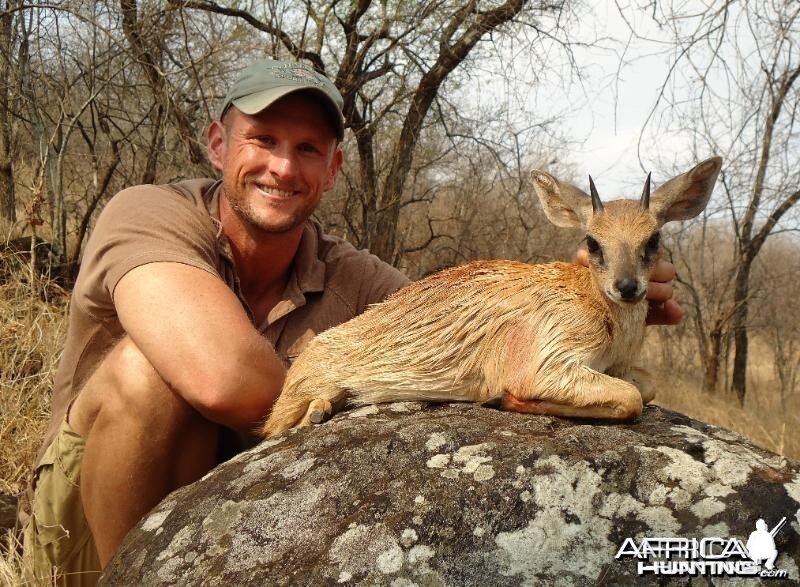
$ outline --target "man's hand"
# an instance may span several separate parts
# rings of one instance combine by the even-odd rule
[[[673,298],[673,292],[672,281],[676,275],[674,267],[671,263],[662,259],[658,259],[650,273],[646,296],[649,306],[646,322],[649,325],[677,325],[682,321],[683,312],[680,306]],[[579,249],[576,255],[576,263],[589,267],[589,258],[588,251],[584,249]]]

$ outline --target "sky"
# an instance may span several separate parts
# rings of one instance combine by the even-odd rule
[[[599,91],[591,96],[585,105],[566,121],[565,128],[569,136],[586,141],[573,152],[577,164],[585,172],[593,175],[599,188],[603,186],[613,190],[624,190],[636,176],[640,176],[639,183],[643,182],[646,172],[641,169],[639,159],[639,136],[667,74],[668,58],[664,55],[648,55],[644,52],[653,50],[642,41],[631,37],[630,30],[612,2],[595,2],[595,21],[586,20],[580,29],[587,29],[580,36],[590,38],[594,27],[598,37],[606,36],[620,43],[631,42],[625,49],[626,64],[620,69],[619,56],[613,52],[589,48],[576,50],[578,63],[592,63],[588,70],[589,82]],[[680,145],[659,143],[659,153],[666,154],[665,150],[680,150]],[[645,145],[642,156],[648,158]],[[636,26],[640,27],[645,22],[643,18]],[[658,176],[659,170],[652,170]]]
[[[562,112],[557,129],[573,142],[567,158],[577,177],[587,178],[591,173],[602,198],[638,197],[648,170],[652,172],[655,183],[661,183],[672,175],[668,170],[643,168],[642,164],[651,166],[655,157],[668,161],[678,158],[687,147],[679,138],[661,139],[657,146],[639,146],[639,136],[668,73],[670,55],[664,50],[666,46],[632,37],[630,30],[613,1],[595,0],[587,3],[588,9],[570,30],[570,38],[596,41],[593,46],[573,48],[575,61],[581,69],[582,79],[577,79],[562,68],[562,74],[547,76],[530,84],[534,89],[523,106],[533,117],[546,115],[549,110]],[[658,30],[646,14],[633,12],[638,21],[631,23],[640,34],[644,33],[651,39],[664,38],[664,32]],[[620,66],[620,58],[624,54],[625,65]]]

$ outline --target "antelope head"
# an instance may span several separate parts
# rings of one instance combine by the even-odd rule
[[[690,219],[700,214],[707,205],[722,164],[720,156],[702,162],[687,172],[672,178],[651,193],[651,183],[649,173],[639,200],[616,200],[603,203],[590,175],[589,180],[590,195],[569,183],[561,182],[545,172],[536,170],[532,172],[533,184],[545,213],[550,221],[557,226],[584,229],[590,260],[590,270],[601,291],[613,302],[619,304],[632,304],[640,301],[645,297],[649,273],[658,255],[661,227],[667,222]]]

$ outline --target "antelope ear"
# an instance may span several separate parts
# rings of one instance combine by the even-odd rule
[[[654,214],[660,225],[673,221],[690,219],[701,213],[708,203],[722,164],[722,157],[713,157],[702,162],[689,171],[671,179],[658,188],[650,197],[650,211]]]
[[[548,219],[557,226],[567,228],[585,228],[592,215],[592,204],[590,196],[578,188],[570,184],[560,182],[550,175],[535,169],[531,174],[534,187],[543,209]]]

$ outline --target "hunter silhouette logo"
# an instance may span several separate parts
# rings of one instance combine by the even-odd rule
[[[645,537],[638,543],[632,538],[626,538],[614,559],[636,558],[638,575],[675,576],[743,576],[770,578],[787,578],[787,570],[775,569],[775,562],[779,554],[774,539],[787,522],[784,516],[771,530],[762,518],[755,523],[756,529],[749,536],[746,545],[738,538],[709,537],[705,538]],[[800,521],[800,509],[796,515]]]
[[[774,563],[778,555],[774,541],[774,537],[787,521],[784,516],[779,523],[769,532],[766,522],[760,518],[756,523],[756,530],[750,534],[746,547],[751,560],[758,564],[765,560],[765,568],[769,570],[774,569]]]

